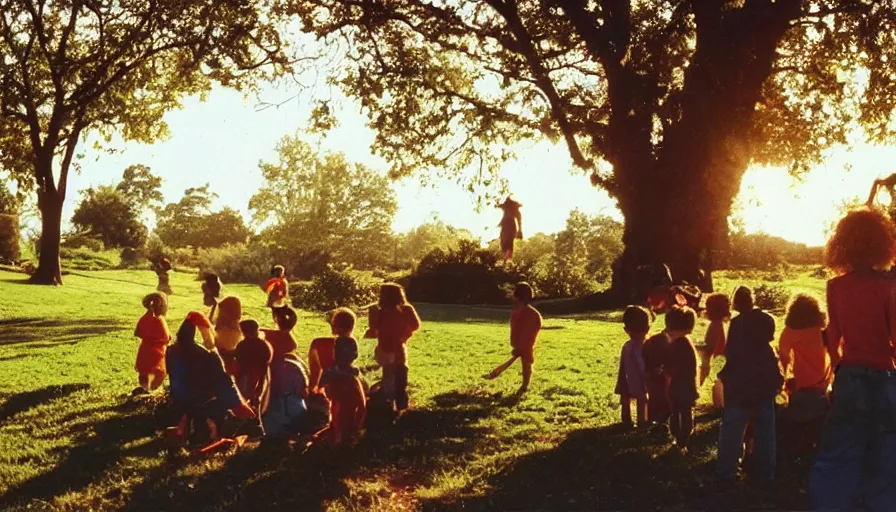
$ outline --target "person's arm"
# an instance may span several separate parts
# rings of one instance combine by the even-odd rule
[[[792,361],[792,350],[791,333],[789,329],[785,327],[780,337],[778,351],[783,373],[786,379]]]
[[[828,311],[828,339],[829,343],[828,347],[828,351],[830,355],[832,367],[836,369],[839,364],[841,357],[842,334],[839,317],[837,313],[836,295],[834,285],[834,280],[829,280],[826,289],[826,299]]]
[[[404,307],[404,311],[408,324],[408,333],[410,334],[418,330],[421,325],[421,321],[418,314],[413,306],[407,303]]]
[[[364,336],[367,339],[374,339],[378,337],[378,327],[379,323],[380,311],[379,306],[374,305],[368,308],[368,328]]]
[[[518,208],[514,213],[514,219],[517,226],[517,231],[516,238],[521,239],[523,238],[522,231],[522,226],[521,213]]]

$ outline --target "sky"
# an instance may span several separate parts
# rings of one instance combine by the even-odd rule
[[[116,183],[127,165],[145,164],[164,179],[162,190],[166,202],[178,201],[185,189],[209,183],[218,196],[215,207],[236,207],[249,220],[248,201],[261,185],[259,161],[276,161],[275,145],[284,136],[303,132],[309,111],[307,99],[281,87],[263,87],[260,100],[280,106],[260,109],[258,98],[221,88],[213,90],[203,103],[196,97],[185,98],[184,109],[170,112],[165,116],[171,132],[169,139],[150,145],[113,140],[114,154],[95,150],[85,143],[81,175],[72,174],[63,217],[69,219],[80,198],[80,191],[94,185]],[[822,244],[842,202],[858,196],[865,200],[873,178],[896,172],[896,148],[860,146],[850,150],[834,150],[823,164],[797,182],[782,169],[752,168],[745,175],[738,201],[739,211],[748,232],[763,232],[812,245]],[[517,201],[523,203],[523,234],[550,233],[562,230],[570,210],[577,208],[588,214],[606,214],[622,220],[614,203],[604,191],[591,186],[586,174],[574,171],[565,147],[546,141],[521,145],[516,160],[508,162],[500,171]],[[393,224],[395,231],[405,231],[436,217],[451,225],[468,229],[486,241],[498,236],[499,210],[488,207],[477,213],[476,198],[451,180],[438,180],[430,186],[422,186],[418,179],[410,178],[394,183],[399,205]],[[350,158],[385,173],[388,164],[370,153],[374,134],[365,125],[365,118],[347,102],[339,113],[340,126],[324,139],[309,135],[309,140],[318,140],[325,150],[344,152]]]

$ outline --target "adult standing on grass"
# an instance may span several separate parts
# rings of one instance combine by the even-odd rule
[[[783,375],[774,349],[771,344],[775,336],[775,321],[771,315],[754,306],[752,291],[743,285],[734,292],[733,307],[739,314],[731,320],[725,352],[726,364],[718,374],[724,386],[724,408],[720,431],[717,473],[722,481],[733,481],[736,476],[738,461],[743,454],[745,432],[749,422],[755,421],[756,438],[754,455],[756,472],[753,480],[761,486],[770,486],[774,478],[776,459],[775,399],[783,386]]]
[[[516,306],[510,317],[510,340],[512,348],[512,357],[484,377],[488,379],[495,379],[511,366],[518,358],[522,361],[522,384],[518,393],[523,393],[527,391],[530,384],[534,362],[534,347],[538,334],[542,327],[542,316],[531,304],[535,295],[529,283],[521,282],[514,289],[513,298]]]
[[[828,332],[828,348],[836,374],[833,385],[832,406],[824,426],[816,460],[812,469],[809,486],[812,507],[817,510],[852,510],[860,500],[868,511],[892,511],[896,505],[896,368],[894,335],[896,331],[896,280],[884,273],[896,260],[896,229],[883,213],[869,208],[850,212],[840,220],[826,247],[826,265],[839,274],[827,282]]]

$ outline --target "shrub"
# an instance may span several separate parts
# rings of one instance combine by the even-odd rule
[[[67,269],[87,271],[108,270],[118,267],[120,263],[118,253],[114,251],[96,251],[86,247],[73,248],[67,247],[60,247],[60,259],[64,261],[63,266]]]
[[[818,266],[811,272],[811,277],[818,279],[829,279],[831,275],[829,271],[826,267],[822,266]]]
[[[120,253],[120,259],[121,261],[120,266],[123,268],[131,268],[137,266],[141,258],[141,252],[137,248],[129,247],[124,247]]]
[[[261,284],[269,277],[272,264],[269,252],[263,247],[255,245],[237,244],[217,248],[203,249],[195,252],[194,261],[183,261],[182,264],[199,269],[200,275],[211,273],[217,274],[225,283],[240,283]],[[177,250],[178,261],[188,258]]]
[[[350,270],[337,270],[329,265],[324,271],[313,277],[311,281],[299,282],[290,284],[290,292],[293,305],[298,308],[322,311],[330,310],[339,307],[358,307],[376,301],[380,281],[362,280]]]
[[[18,215],[0,214],[0,263],[15,263],[20,259],[21,255],[20,248],[19,219]]]
[[[105,250],[105,245],[100,239],[93,235],[81,232],[75,232],[66,235],[60,246],[64,248],[74,249],[85,248],[95,252],[100,252]]]
[[[785,311],[790,299],[790,294],[786,287],[778,285],[771,285],[761,284],[753,289],[755,305],[760,308],[769,311],[779,313]]]

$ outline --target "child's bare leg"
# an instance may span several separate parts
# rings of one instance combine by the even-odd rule
[[[140,374],[139,377],[139,386],[145,390],[149,390],[149,386],[150,376],[146,374]]]
[[[621,415],[621,420],[623,424],[632,424],[631,409],[631,397],[624,394],[620,395]]]
[[[639,398],[636,400],[637,412],[637,420],[638,426],[645,426],[648,424],[647,407],[647,400],[644,398]],[[631,421],[631,419],[628,420]]]
[[[509,360],[497,367],[491,372],[485,375],[484,378],[489,379],[494,379],[501,375],[505,371],[515,362],[518,356],[512,356]]]
[[[709,375],[711,367],[712,355],[711,353],[705,353],[702,357],[701,363],[700,376],[700,385],[702,386]]]
[[[149,385],[148,390],[152,391],[160,387],[163,383],[166,376],[166,373],[162,371],[158,371],[152,373],[149,377],[148,385]]]
[[[525,360],[523,360],[522,365],[522,383],[521,387],[519,391],[524,392],[528,390],[530,384],[533,368],[533,363]]]

